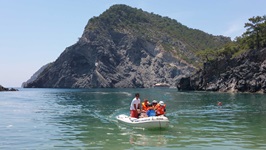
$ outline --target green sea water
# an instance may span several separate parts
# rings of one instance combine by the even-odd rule
[[[200,92],[179,92],[175,89],[159,88],[152,88],[150,89],[21,89],[17,92],[0,92],[0,150],[34,149],[43,150],[63,150],[111,149],[117,150],[130,149],[183,149],[196,150],[201,149],[214,150],[234,149],[232,150],[253,149],[266,149],[266,94],[236,94],[222,93]],[[157,129],[153,130],[148,130],[140,128],[134,128],[126,126],[118,122],[115,117],[120,114],[129,114],[129,105],[136,92],[140,93],[140,99],[148,98],[150,101],[154,99],[158,100],[162,100],[166,103],[167,115],[170,121],[169,128],[162,130]],[[222,102],[223,106],[217,106],[218,101]]]

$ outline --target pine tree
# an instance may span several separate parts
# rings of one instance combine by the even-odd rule
[[[249,23],[245,23],[245,26],[243,27],[247,28],[247,31],[243,34],[247,36],[247,40],[249,44],[250,48],[254,48],[259,49],[266,44],[262,42],[266,41],[265,40],[266,36],[265,31],[266,25],[266,16],[260,17],[262,16],[256,16],[258,17],[253,17],[248,20],[250,21]]]

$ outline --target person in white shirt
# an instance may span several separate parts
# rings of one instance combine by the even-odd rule
[[[130,116],[136,118],[138,118],[138,109],[140,109],[140,101],[141,101],[139,97],[139,93],[137,93],[136,92],[135,97],[132,101],[130,107]]]

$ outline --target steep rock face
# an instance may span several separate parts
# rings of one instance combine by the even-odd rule
[[[232,59],[223,59],[217,60],[211,63],[205,64],[203,69],[199,71],[195,74],[189,77],[183,78],[179,80],[177,84],[177,88],[181,90],[201,90],[210,91],[233,92],[259,92],[266,93],[266,48],[261,50],[252,50],[243,54],[239,57]]]
[[[172,86],[174,86],[178,77],[181,75],[187,75],[194,71],[194,68],[174,57],[168,52],[164,52],[157,43],[152,43],[132,37],[124,36],[122,40],[121,44],[115,45],[113,43],[107,44],[108,40],[104,38],[98,41],[95,45],[89,42],[85,44],[81,41],[65,50],[57,60],[51,66],[46,68],[34,82],[28,83],[27,87],[64,87],[79,88],[102,87],[153,87],[154,84],[164,82],[168,83]]]
[[[152,87],[157,83],[166,83],[171,86],[175,86],[177,80],[183,76],[187,76],[197,69],[185,60],[200,61],[194,53],[198,49],[195,49],[196,45],[186,44],[188,41],[182,41],[179,34],[172,34],[172,30],[165,30],[163,25],[159,26],[157,22],[169,21],[172,24],[177,26],[180,33],[189,32],[187,35],[194,35],[194,39],[199,39],[198,35],[200,35],[213,46],[219,46],[229,41],[224,37],[212,36],[197,30],[193,32],[186,27],[168,18],[163,18],[157,15],[155,15],[123,5],[115,5],[98,17],[90,19],[84,31],[82,36],[77,43],[65,49],[58,59],[42,71],[35,80],[27,83],[24,87],[55,88],[82,88],[105,87]],[[199,48],[208,48],[202,42],[198,42]]]
[[[31,76],[31,78],[25,82],[22,83],[21,87],[27,87],[27,84],[32,82],[35,81],[40,74],[41,73],[45,70],[43,69],[45,69],[50,65],[53,63],[49,63],[43,66]]]

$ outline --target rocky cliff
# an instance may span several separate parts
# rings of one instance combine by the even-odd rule
[[[210,91],[233,92],[257,92],[266,93],[266,48],[260,50],[251,50],[247,52],[236,58],[230,59],[226,58],[220,59],[215,60],[209,63],[205,63],[203,68],[193,75],[189,77],[181,78],[178,82],[176,87],[180,90],[199,90]]]
[[[210,35],[199,30],[191,29],[167,17],[163,17],[124,5],[114,5],[98,17],[91,18],[86,26],[81,38],[79,38],[78,42],[71,46],[66,48],[56,61],[44,68],[35,79],[24,84],[24,87],[53,88],[82,88],[105,87],[152,87],[158,83],[168,84],[170,86],[175,86],[178,79],[183,76],[187,76],[196,70],[196,66],[197,62],[201,61],[195,54],[196,51],[208,48],[219,47],[231,40],[226,37]]]
[[[43,66],[31,76],[31,78],[25,82],[23,82],[21,86],[23,87],[27,87],[27,84],[32,82],[36,80],[38,77],[44,70],[45,69],[50,65],[53,63],[49,63]]]

